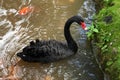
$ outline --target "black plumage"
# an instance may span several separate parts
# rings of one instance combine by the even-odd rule
[[[62,59],[63,59],[76,53],[78,49],[78,47],[76,43],[73,39],[70,33],[70,25],[74,22],[78,23],[79,24],[83,27],[83,29],[87,26],[83,25],[84,21],[80,16],[74,16],[70,18],[69,18],[66,23],[64,29],[64,33],[67,43],[60,42],[55,40],[50,40],[44,41],[46,40],[40,40],[36,39],[36,41],[32,41],[29,43],[31,44],[23,48],[23,51],[19,53],[17,53],[17,57],[18,56],[25,61],[30,62],[39,62],[46,63],[56,61]]]

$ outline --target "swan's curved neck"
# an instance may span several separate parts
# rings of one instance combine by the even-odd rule
[[[68,20],[65,25],[64,30],[64,34],[68,44],[68,46],[75,54],[77,52],[78,48],[77,44],[76,43],[73,39],[70,32],[70,27],[72,23],[76,21],[76,20],[73,19],[75,18],[72,18]]]

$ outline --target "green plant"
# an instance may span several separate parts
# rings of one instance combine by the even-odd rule
[[[104,2],[108,3],[112,2],[112,0],[104,0]]]
[[[97,24],[96,26],[93,22],[92,25],[89,27],[88,28],[89,32],[88,30],[87,35],[88,39],[93,39],[94,37],[95,32],[96,33],[100,33],[99,32],[97,28]]]
[[[108,51],[109,44],[111,39],[111,33],[108,32],[103,30],[102,28],[100,31],[101,32],[99,36],[100,36],[99,39],[99,44],[98,44],[101,49],[102,53],[104,53]]]
[[[114,0],[104,0],[105,5],[108,6],[112,5],[112,1]]]
[[[98,13],[96,17],[95,15],[95,17],[97,24],[98,28],[96,29],[99,29],[99,33],[97,35],[98,40],[97,44],[100,50],[100,53],[98,53],[99,60],[103,70],[103,72],[104,70],[106,74],[108,74],[111,80],[120,80],[120,36],[119,38],[120,32],[119,33],[120,27],[120,8],[119,10],[120,6],[120,0],[102,0],[103,2],[103,8],[100,12],[99,10],[99,15]],[[112,16],[112,22],[108,23],[105,22],[105,18],[108,16]]]

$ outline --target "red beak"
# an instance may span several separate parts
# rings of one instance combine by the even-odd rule
[[[87,28],[85,22],[81,22],[80,24],[81,24],[82,29],[87,30]]]

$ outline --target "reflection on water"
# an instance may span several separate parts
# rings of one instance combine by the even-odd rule
[[[58,40],[65,41],[64,37],[63,32],[64,25],[66,20],[70,17],[77,14],[82,15],[85,19],[85,17],[89,17],[93,14],[94,10],[93,4],[91,0],[84,0],[86,1],[80,0],[13,0],[15,1],[9,0],[1,0],[0,3],[0,79],[21,80],[103,80],[102,75],[97,66],[94,58],[92,55],[91,51],[87,45],[86,40],[86,36],[84,31],[76,25],[74,24],[72,28],[71,27],[71,32],[73,35],[79,46],[79,48],[78,53],[74,56],[68,59],[63,60],[56,62],[47,64],[35,63],[28,63],[18,59],[16,56],[17,51],[18,52],[26,45],[32,40],[39,38],[40,40],[49,39],[54,39]],[[26,7],[27,6],[32,6],[34,7],[34,11],[24,16],[19,16],[18,12],[22,7]]]

